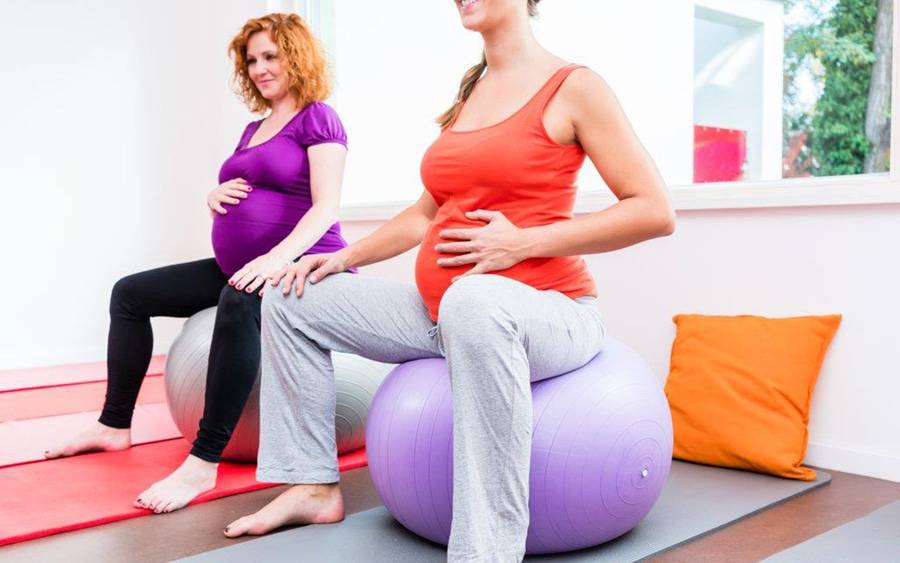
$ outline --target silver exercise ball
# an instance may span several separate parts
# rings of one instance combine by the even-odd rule
[[[175,424],[189,443],[194,441],[203,412],[208,359],[217,308],[213,307],[195,314],[186,321],[180,333],[172,344],[166,361],[165,380],[168,407]],[[394,366],[348,354],[332,353],[336,386],[336,408],[335,417],[336,441],[339,455],[365,447],[365,424],[372,399],[378,387]],[[222,455],[223,459],[237,461],[255,461],[257,456],[259,431],[259,377],[256,382],[230,441]]]

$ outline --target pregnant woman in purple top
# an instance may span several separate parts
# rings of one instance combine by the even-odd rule
[[[346,245],[336,221],[346,150],[346,136],[337,114],[320,100],[328,96],[329,84],[326,61],[317,42],[298,15],[274,14],[248,21],[229,46],[235,65],[235,81],[242,97],[253,112],[270,112],[265,119],[248,124],[235,151],[220,168],[219,186],[210,192],[207,202],[213,217],[212,241],[215,258],[168,266],[127,276],[116,283],[111,294],[107,396],[99,422],[45,454],[49,459],[88,451],[125,449],[131,446],[130,424],[135,404],[152,352],[151,316],[187,317],[203,309],[218,305],[210,353],[204,413],[190,454],[177,470],[139,495],[134,504],[161,513],[179,509],[201,493],[215,486],[218,461],[233,431],[258,374],[260,358],[260,297],[267,281],[299,255],[338,251]]]

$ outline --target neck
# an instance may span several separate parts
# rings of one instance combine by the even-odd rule
[[[278,99],[271,101],[270,111],[270,117],[278,118],[293,114],[299,109],[296,101],[292,95],[288,94]]]
[[[527,16],[511,20],[490,30],[482,32],[484,43],[484,51],[488,66],[494,72],[501,72],[523,68],[533,63],[544,51],[535,38]]]

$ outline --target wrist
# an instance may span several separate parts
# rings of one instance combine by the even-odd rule
[[[288,265],[292,262],[295,257],[292,253],[288,252],[284,249],[277,247],[275,247],[269,251],[268,255],[277,263],[279,267],[283,266]]]
[[[531,227],[529,228],[522,228],[520,234],[520,244],[518,252],[518,256],[522,260],[541,256],[539,247],[541,238],[540,227]]]
[[[352,245],[343,248],[335,253],[335,255],[342,263],[346,269],[350,269],[356,265],[356,254]]]

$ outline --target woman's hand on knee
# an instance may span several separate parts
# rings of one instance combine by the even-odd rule
[[[296,262],[290,265],[272,279],[271,286],[277,286],[282,283],[284,296],[290,292],[295,285],[295,292],[298,297],[302,295],[307,277],[311,283],[316,283],[329,275],[346,271],[347,267],[345,259],[339,251],[334,253],[305,255]]]
[[[259,289],[264,284],[266,280],[271,280],[283,272],[292,262],[277,254],[271,252],[258,257],[248,263],[234,274],[229,280],[228,284],[239,290],[246,290],[247,293],[251,293]],[[262,289],[259,294],[262,295]]]

